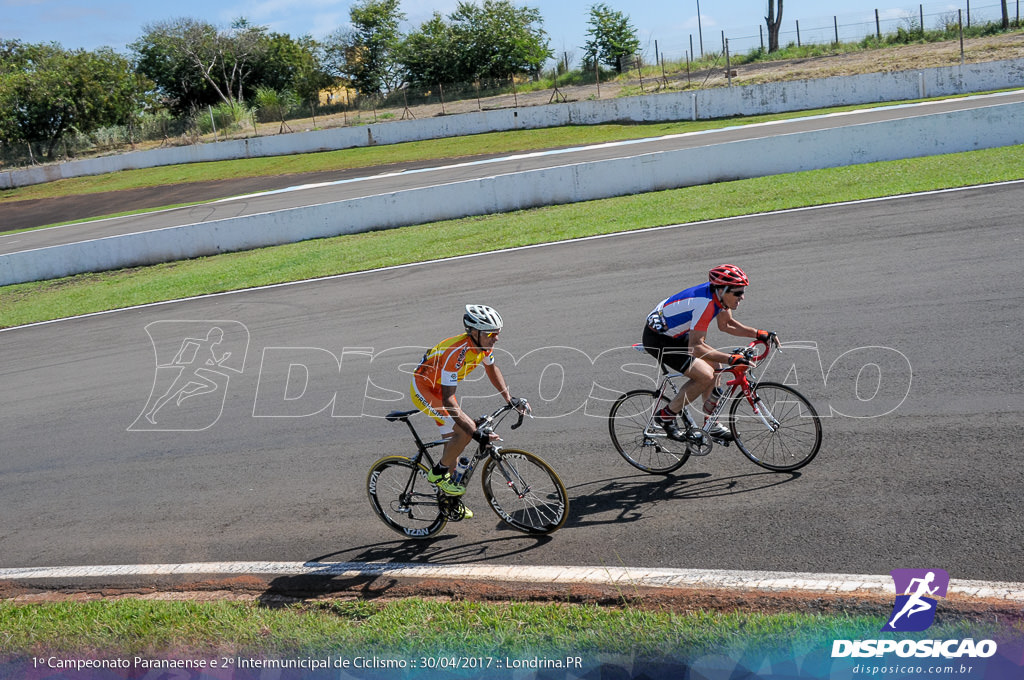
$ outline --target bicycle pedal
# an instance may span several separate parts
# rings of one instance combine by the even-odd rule
[[[467,510],[459,498],[445,495],[439,502],[439,509],[448,521],[456,522],[465,519],[467,514]]]
[[[706,439],[705,433],[698,429],[689,429],[685,435],[685,441],[693,445],[701,446],[705,443]]]

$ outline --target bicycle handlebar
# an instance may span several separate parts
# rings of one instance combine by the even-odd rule
[[[769,341],[761,340],[754,340],[742,351],[752,362],[756,363],[764,359],[771,352],[771,345]],[[764,345],[764,351],[759,354],[755,354],[755,347],[758,345]]]
[[[517,410],[518,417],[516,423],[510,426],[513,431],[522,425],[524,418],[527,414],[518,411],[512,403],[507,403],[486,416],[479,417],[476,422],[479,430],[486,428],[486,432],[493,432],[496,423],[494,421],[512,410]]]
[[[721,369],[717,369],[716,372],[729,372],[738,373],[738,371],[744,371],[748,368],[752,367],[765,358],[771,352],[771,345],[769,341],[761,340],[753,340],[746,348],[737,347],[733,349],[733,353],[740,354],[750,361],[750,365],[743,365],[729,366]],[[763,345],[765,350],[759,353],[755,348],[759,345]]]

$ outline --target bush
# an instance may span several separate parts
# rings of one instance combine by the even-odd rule
[[[297,108],[300,104],[298,97],[292,91],[278,91],[265,87],[258,87],[255,98],[259,122],[282,122],[292,110]]]
[[[217,132],[237,131],[251,119],[254,111],[240,102],[220,103],[215,107],[210,107],[205,111],[196,112],[195,122],[201,134],[206,134],[214,131],[214,125]]]

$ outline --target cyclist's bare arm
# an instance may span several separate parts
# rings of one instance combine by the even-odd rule
[[[731,311],[726,309],[721,312],[718,317],[718,323],[719,329],[726,333],[736,336],[749,338],[758,339],[759,330],[741,323],[734,318]],[[775,347],[779,347],[781,343],[776,335],[770,336],[770,341]]]
[[[499,368],[495,364],[489,365],[484,364],[485,370],[490,380],[495,388],[506,402],[513,405],[520,413],[529,413],[530,409],[530,405],[521,399],[522,403],[517,403],[513,404],[513,398],[510,393],[506,382]]]
[[[740,337],[756,338],[757,334],[757,329],[746,325],[740,322],[733,317],[731,309],[723,309],[719,314],[717,320],[719,330],[728,334]]]
[[[500,370],[496,364],[484,364],[485,371],[490,381],[495,388],[506,402],[511,402],[511,397],[506,382]]]
[[[694,359],[700,359],[706,362],[711,363],[728,364],[730,358],[729,354],[715,349],[706,342],[706,333],[694,330],[689,332],[689,346]]]

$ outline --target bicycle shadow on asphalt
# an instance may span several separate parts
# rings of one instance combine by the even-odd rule
[[[397,540],[349,548],[307,560],[306,566],[322,566],[326,572],[278,577],[269,582],[267,590],[258,600],[266,606],[281,606],[281,597],[306,598],[338,593],[344,593],[366,599],[385,596],[388,592],[401,584],[400,578],[388,576],[389,565],[396,569],[411,564],[443,565],[481,562],[508,557],[541,547],[551,542],[552,536],[528,536],[516,531],[515,535],[456,545],[445,545],[444,542],[457,537],[453,533],[417,540]],[[342,568],[350,564],[353,570],[371,568],[366,572],[353,575],[340,575],[327,570]]]
[[[783,473],[762,471],[715,478],[710,471],[679,475],[659,475],[641,474],[582,483],[568,489],[570,498],[570,514],[562,530],[604,524],[638,521],[643,518],[645,506],[652,506],[663,502],[709,498],[755,492],[792,482],[801,476],[800,472]],[[580,491],[596,485],[596,490],[584,492]]]

